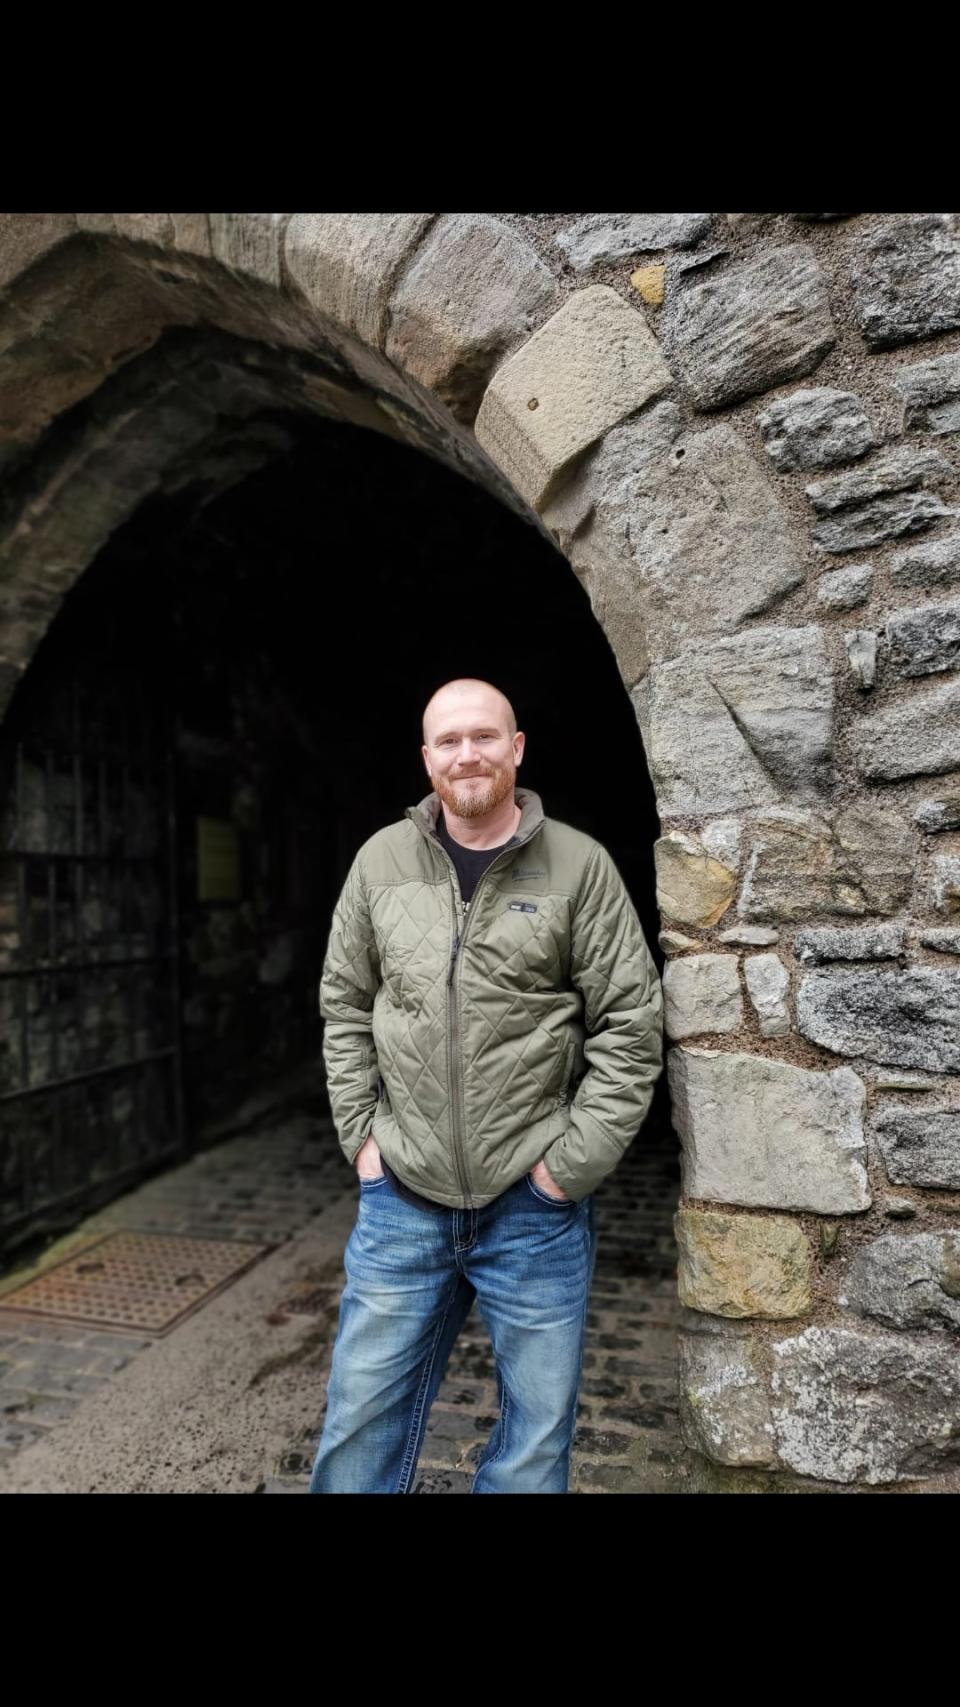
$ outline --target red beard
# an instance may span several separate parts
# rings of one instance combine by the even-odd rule
[[[512,795],[515,786],[516,770],[512,762],[482,772],[485,787],[474,791],[461,790],[463,780],[442,778],[431,775],[434,787],[443,802],[455,816],[465,819],[485,816],[495,809],[503,800]]]

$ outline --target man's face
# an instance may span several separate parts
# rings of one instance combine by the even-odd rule
[[[517,767],[522,757],[525,737],[522,732],[510,735],[506,706],[499,696],[479,687],[475,690],[443,692],[434,699],[427,715],[426,742],[422,749],[425,765],[434,789],[453,814],[461,818],[478,818],[491,812],[505,799],[513,795]]]

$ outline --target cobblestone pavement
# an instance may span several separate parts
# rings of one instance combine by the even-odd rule
[[[570,1490],[583,1493],[691,1491],[692,1458],[679,1441],[674,1369],[677,1304],[672,1216],[679,1190],[679,1162],[674,1138],[650,1128],[598,1191],[598,1247]],[[313,1097],[291,1106],[156,1177],[91,1216],[37,1259],[9,1268],[0,1279],[0,1297],[96,1234],[125,1229],[251,1240],[278,1247],[309,1229],[313,1216],[357,1192],[328,1120],[318,1116]],[[153,1342],[145,1335],[72,1326],[0,1311],[0,1467],[73,1416],[89,1394],[98,1392]],[[468,1492],[474,1466],[496,1419],[496,1384],[490,1339],[474,1305],[455,1347],[426,1431],[415,1491],[422,1494]],[[315,1423],[270,1465],[251,1492],[304,1492],[323,1421],[322,1401]],[[312,1357],[328,1369],[343,1269],[331,1278],[329,1261],[317,1287],[304,1286],[283,1308],[314,1316],[324,1328]],[[341,1225],[349,1225],[350,1205],[344,1202]]]

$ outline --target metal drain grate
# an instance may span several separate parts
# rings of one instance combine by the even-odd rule
[[[122,1231],[105,1235],[0,1298],[0,1322],[6,1311],[101,1327],[143,1330],[152,1335],[163,1335],[256,1262],[272,1246],[192,1237]]]

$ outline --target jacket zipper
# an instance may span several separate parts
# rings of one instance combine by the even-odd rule
[[[449,1081],[451,1086],[451,1105],[455,1103],[459,1118],[452,1123],[455,1155],[461,1188],[467,1201],[465,1207],[472,1207],[472,1195],[468,1181],[462,1136],[465,1119],[463,1076],[460,1070],[460,1024],[458,984],[455,980],[462,947],[479,891],[488,874],[496,869],[508,853],[513,854],[529,840],[536,831],[532,831],[491,863],[481,875],[474,890],[471,902],[463,902],[454,862],[443,847],[435,843],[450,869],[454,903],[454,935],[447,978],[449,997],[448,1008],[450,1019],[447,1036]]]

